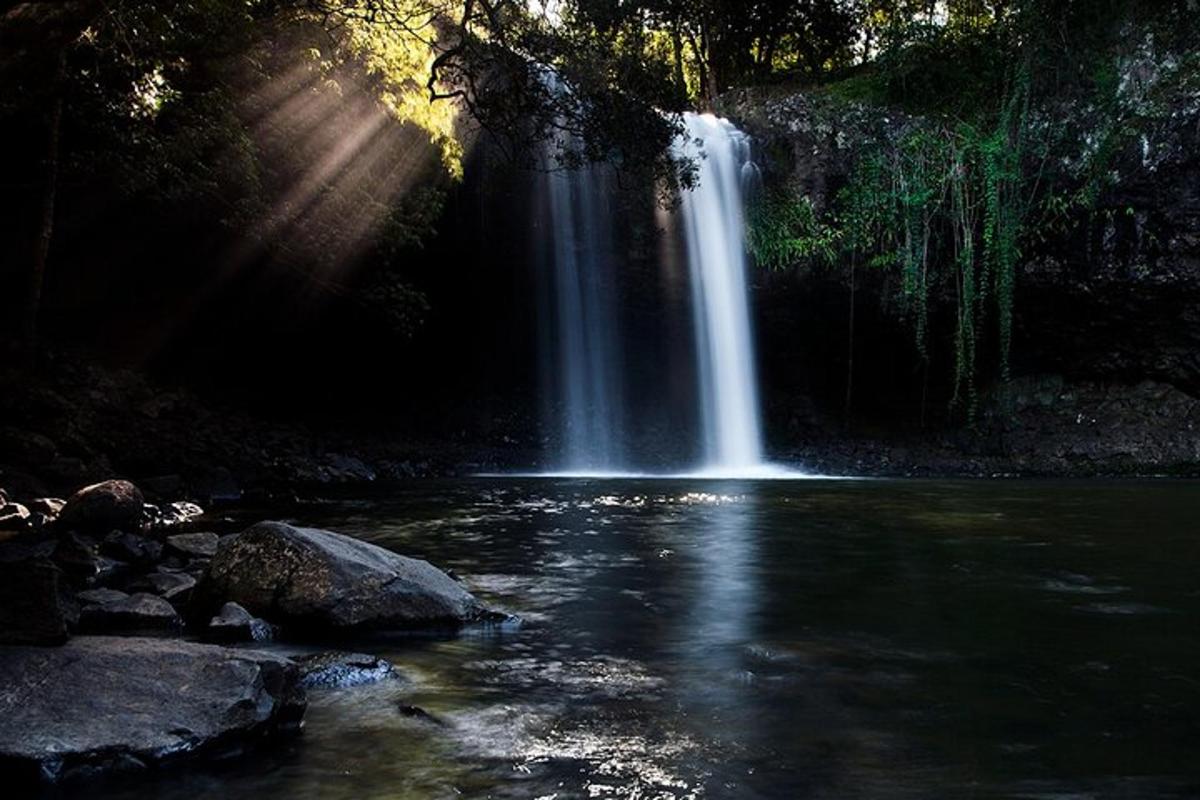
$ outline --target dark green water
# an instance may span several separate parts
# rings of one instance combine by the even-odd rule
[[[490,479],[417,485],[386,503],[324,507],[297,520],[350,533],[455,570],[482,597],[525,618],[519,630],[375,644],[406,673],[406,683],[314,694],[302,740],[227,769],[159,780],[136,796],[300,798],[781,798],[1195,798],[1200,792],[1200,483],[566,481]],[[442,719],[440,726],[396,713],[396,702],[418,705]]]

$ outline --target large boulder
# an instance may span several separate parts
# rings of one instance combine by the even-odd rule
[[[186,757],[230,755],[268,736],[297,730],[306,704],[297,666],[288,659],[273,654],[172,640],[110,637],[78,637],[60,648],[10,647],[0,649],[0,778],[23,785],[87,776],[96,772],[135,770]]]
[[[225,602],[236,602],[252,613],[293,632],[457,626],[487,618],[490,612],[457,582],[427,562],[401,556],[377,546],[344,535],[316,529],[300,528],[278,522],[263,522],[222,543],[195,592],[197,613],[210,615]]]
[[[58,523],[60,529],[100,533],[106,533],[114,529],[130,531],[140,529],[143,523],[144,498],[140,490],[132,483],[122,480],[109,480],[82,488],[68,499],[59,516]]]

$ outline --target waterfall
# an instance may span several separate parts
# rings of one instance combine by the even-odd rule
[[[648,462],[647,452],[661,449],[647,423],[652,418],[673,420],[670,438],[700,457],[702,474],[718,476],[764,475],[758,391],[750,320],[742,197],[759,175],[750,157],[750,140],[727,121],[708,115],[686,114],[686,135],[676,143],[676,154],[693,159],[698,169],[697,184],[682,193],[680,213],[673,217],[683,235],[687,286],[679,300],[689,305],[695,364],[665,358],[661,344],[624,330],[618,279],[632,280],[619,253],[628,243],[619,234],[630,227],[630,220],[613,220],[615,187],[607,165],[562,170],[557,155],[580,144],[564,134],[544,153],[540,221],[547,234],[538,238],[547,267],[543,273],[543,386],[548,438],[552,445],[547,464],[554,472],[574,474],[631,474]],[[674,402],[656,384],[670,376]],[[694,374],[695,392],[677,391]],[[644,298],[651,296],[644,285],[628,284]]]
[[[725,120],[709,115],[688,114],[685,118],[688,140],[680,143],[678,150],[698,161],[698,184],[682,194],[682,210],[693,305],[698,383],[705,471],[728,473],[753,471],[763,465],[757,381],[747,295],[743,208],[743,187],[758,174],[750,158],[748,138]]]
[[[566,472],[612,472],[626,467],[622,384],[610,200],[613,188],[602,167],[569,170],[560,168],[549,151],[543,160],[546,220],[549,224],[550,284],[554,310],[546,349],[553,369],[551,414],[557,419],[555,469]],[[575,145],[566,137],[555,143],[560,150]]]

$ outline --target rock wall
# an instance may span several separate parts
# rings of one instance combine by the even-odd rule
[[[1162,52],[1151,38],[1133,40],[1116,60],[1117,86],[1113,102],[1100,106],[1074,96],[1040,104],[1031,114],[1033,126],[1066,126],[1058,147],[1038,167],[1056,190],[1082,188],[1099,164],[1103,169],[1093,204],[1068,209],[1059,225],[1025,242],[1016,277],[1011,384],[1001,385],[991,352],[975,426],[947,409],[953,360],[954,297],[931,297],[932,366],[926,375],[911,338],[911,326],[895,301],[898,278],[883,271],[858,270],[856,290],[854,401],[849,419],[844,414],[850,303],[849,264],[759,274],[755,284],[773,438],[783,451],[812,451],[811,440],[831,437],[857,443],[844,461],[890,462],[893,471],[909,471],[923,459],[910,448],[939,447],[938,461],[950,451],[961,452],[962,470],[945,461],[943,471],[976,471],[970,459],[984,458],[980,471],[1105,474],[1200,472],[1200,434],[1196,427],[1196,398],[1200,396],[1200,61],[1195,54]],[[839,99],[833,92],[791,93],[777,89],[735,92],[723,98],[722,111],[753,135],[767,186],[806,196],[818,212],[830,209],[861,153],[870,147],[889,147],[925,120],[890,109]],[[905,455],[896,460],[863,443],[902,441]]]

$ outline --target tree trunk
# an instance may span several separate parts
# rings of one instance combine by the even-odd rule
[[[64,49],[58,54],[54,85],[54,94],[48,124],[48,140],[45,164],[45,181],[42,194],[41,213],[38,233],[34,243],[25,310],[24,333],[25,343],[31,358],[36,351],[39,317],[48,256],[53,236],[60,160],[61,130],[64,105],[64,87],[66,72],[66,53]]]
[[[850,426],[853,394],[854,358],[855,309],[856,289],[856,258],[852,254],[850,264],[850,283],[847,368],[844,408],[844,423],[848,430]]]
[[[678,25],[673,25],[671,31],[671,38],[673,50],[674,64],[674,76],[680,92],[686,99],[687,93],[687,87],[684,66],[683,46],[682,37],[679,30]]]

